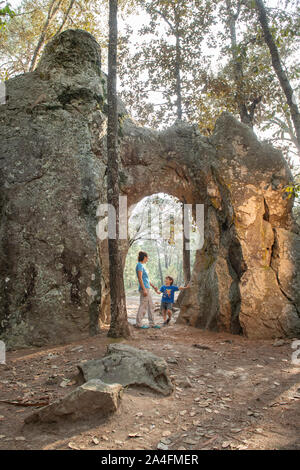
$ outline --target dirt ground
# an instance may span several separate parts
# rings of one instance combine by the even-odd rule
[[[103,357],[107,347],[114,340],[107,338],[105,330],[95,337],[85,337],[76,342],[58,346],[27,349],[7,352],[6,365],[0,365],[0,400],[22,402],[23,406],[0,402],[0,449],[106,449],[167,449],[171,450],[228,449],[300,449],[300,367],[292,363],[292,340],[287,340],[282,346],[275,346],[274,340],[253,340],[224,333],[215,333],[175,324],[173,319],[170,325],[160,329],[134,330],[134,336],[127,343],[135,347],[148,350],[168,361],[171,378],[176,385],[175,392],[167,398],[146,389],[127,389],[123,395],[122,403],[118,411],[108,419],[100,421],[92,416],[83,422],[45,425],[24,425],[24,418],[38,408],[24,405],[30,403],[50,403],[76,387],[77,365],[83,360]],[[133,323],[138,299],[130,298],[128,302],[129,320]],[[162,317],[157,312],[156,321],[162,325]]]

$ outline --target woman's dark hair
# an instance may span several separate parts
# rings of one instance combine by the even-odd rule
[[[170,280],[171,284],[172,285],[173,285],[174,279],[170,276],[165,276]]]
[[[146,252],[140,251],[138,255],[138,260],[139,262],[143,261],[145,257],[148,257],[148,254]]]

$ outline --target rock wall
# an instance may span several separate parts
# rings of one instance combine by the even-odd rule
[[[47,46],[36,70],[7,81],[6,105],[0,106],[1,140],[0,171],[0,337],[10,346],[18,347],[62,342],[74,339],[83,333],[97,334],[99,321],[106,322],[109,315],[106,244],[96,239],[97,206],[106,201],[106,160],[105,140],[106,118],[106,77],[101,71],[101,60],[99,46],[91,35],[82,30],[69,30],[54,38]],[[127,113],[123,104],[119,101],[119,114],[122,137],[120,145],[120,177],[122,193],[128,197],[128,208],[147,195],[162,191],[194,204],[203,203],[205,208],[205,245],[197,254],[193,275],[193,287],[180,296],[181,312],[179,321],[200,327],[223,330],[263,338],[300,335],[299,271],[299,236],[291,215],[292,201],[284,198],[283,186],[291,181],[291,174],[280,152],[258,141],[252,130],[237,121],[228,112],[221,115],[212,138],[202,137],[196,127],[181,123],[161,132],[138,127]]]
[[[93,134],[104,135],[105,117],[102,111],[104,95],[100,64],[100,52],[96,41],[88,34],[82,31],[74,31],[60,36],[47,45],[44,55],[35,71],[9,80],[6,89],[6,104],[0,107],[1,139],[0,174],[1,197],[0,210],[1,217],[0,236],[0,332],[8,345],[23,346],[30,344],[35,345],[73,340],[82,332],[95,331],[100,299],[100,267],[96,249],[95,214],[99,198],[104,194],[103,183],[105,163],[93,148]],[[86,291],[89,286],[96,295],[88,295]]]
[[[220,329],[237,333],[241,332],[249,337],[268,338],[283,336],[296,336],[300,334],[299,313],[299,247],[298,228],[293,221],[291,211],[293,202],[284,197],[283,188],[291,178],[289,170],[280,152],[265,144],[259,142],[250,129],[234,120],[232,116],[225,114],[219,119],[211,141],[216,149],[216,158],[212,165],[217,188],[207,191],[212,195],[211,202],[213,207],[209,207],[206,222],[206,241],[204,249],[198,254],[193,275],[194,283],[198,286],[190,297],[183,298],[181,302],[181,320],[197,326],[215,329]]]

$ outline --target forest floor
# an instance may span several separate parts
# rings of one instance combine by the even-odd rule
[[[222,333],[215,333],[177,324],[173,320],[170,325],[160,329],[134,330],[134,336],[127,343],[135,347],[148,350],[168,361],[171,378],[176,384],[175,392],[167,398],[146,389],[128,388],[123,395],[121,406],[116,413],[107,419],[99,421],[92,416],[83,422],[45,425],[24,425],[24,418],[38,408],[0,402],[0,449],[93,449],[97,450],[154,449],[186,450],[213,449],[300,449],[300,366],[292,364],[291,340],[286,340],[282,346],[275,346],[275,340],[250,340],[244,337]],[[77,365],[83,360],[103,357],[107,347],[113,340],[107,337],[107,331],[102,331],[98,336],[84,337],[80,341],[58,346],[26,349],[7,352],[6,365],[0,365],[0,399],[25,403],[54,401],[76,387]],[[138,302],[138,298],[130,297],[128,301],[129,322],[133,323]],[[162,324],[162,317],[157,312],[156,317],[158,324]]]

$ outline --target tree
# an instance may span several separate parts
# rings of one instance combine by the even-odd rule
[[[183,13],[182,8],[186,9],[186,2],[176,1],[178,2],[171,2],[170,5],[171,14],[166,8],[166,2],[158,2],[158,6],[153,2],[147,4],[146,9],[149,14],[153,13],[159,15],[167,25],[171,34],[175,39],[175,43],[174,72],[174,76],[176,84],[175,87],[176,101],[177,115],[177,119],[181,121],[183,112],[182,107],[182,82],[181,78],[182,58],[181,35],[182,35],[181,28],[181,20]]]
[[[127,317],[122,261],[119,243],[119,196],[120,192],[119,185],[118,156],[118,128],[117,95],[116,85],[117,77],[117,41],[118,31],[117,22],[118,0],[109,0],[109,40],[108,63],[108,74],[107,87],[108,109],[107,140],[107,154],[108,158],[107,169],[107,202],[115,208],[116,214],[116,239],[109,238],[108,242],[109,254],[109,272],[110,286],[111,308],[111,322],[108,336],[113,337],[130,337],[130,330]]]
[[[9,18],[13,18],[15,16],[15,12],[11,9],[10,5],[8,2],[5,6],[4,3],[5,2],[0,2],[0,31],[5,29],[7,22]]]
[[[283,68],[282,65],[278,49],[269,26],[267,14],[264,4],[262,0],[255,0],[255,4],[258,12],[258,16],[264,35],[265,40],[270,52],[273,67],[275,71],[284,93],[289,107],[295,130],[297,138],[298,146],[300,146],[300,116],[299,109],[296,102],[293,90],[286,72]]]
[[[286,106],[286,99],[276,78],[269,51],[264,39],[257,17],[253,10],[253,0],[207,0],[190,2],[162,0],[148,1],[137,0],[138,4],[145,8],[148,13],[147,25],[139,30],[139,41],[134,44],[136,52],[132,54],[133,44],[130,45],[130,33],[125,37],[121,46],[123,62],[121,70],[121,76],[123,88],[122,95],[131,112],[141,124],[154,126],[171,123],[175,115],[180,117],[180,101],[183,119],[198,123],[201,133],[208,136],[212,133],[217,119],[224,110],[230,111],[248,125],[255,126],[256,131],[268,131],[260,135],[281,149],[289,160],[299,149],[297,138],[289,110]],[[299,77],[299,67],[297,63],[297,16],[294,6],[287,9],[273,8],[267,10],[272,18],[272,33],[276,32],[276,42],[283,64],[288,67],[290,82],[296,84]],[[176,76],[180,78],[180,94],[176,90]],[[176,41],[176,29],[179,33],[179,41]]]
[[[163,275],[162,270],[160,255],[159,245],[157,240],[156,241],[157,256],[158,260],[159,273],[161,285],[165,284],[164,283]]]
[[[43,50],[45,44],[55,35],[69,28],[79,29],[83,29],[93,34],[103,49],[102,57],[106,58],[107,42],[107,25],[104,20],[105,15],[99,15],[99,11],[107,11],[107,0],[56,0],[22,0],[21,4],[18,8],[14,17],[9,21],[5,30],[0,37],[0,61],[2,73],[6,78],[10,78],[17,74],[25,73],[35,68]]]
[[[182,237],[183,245],[182,251],[183,253],[183,263],[182,261],[183,268],[184,283],[188,284],[191,278],[191,268],[190,251],[191,250],[187,249],[186,244],[189,243],[190,239],[189,227],[189,223],[184,223],[185,218],[189,215],[187,211],[185,211],[185,200],[183,204],[182,202],[182,217],[183,225],[182,223],[183,231]]]
[[[227,27],[228,27],[230,33],[232,64],[232,68],[236,89],[236,93],[235,97],[241,121],[242,122],[252,127],[255,109],[262,99],[262,95],[255,97],[247,108],[247,103],[249,100],[249,96],[245,90],[244,82],[243,61],[243,57],[242,50],[239,46],[237,40],[236,24],[241,11],[242,0],[238,0],[235,11],[231,0],[226,0]]]
[[[147,12],[147,25],[142,26],[138,32],[141,40],[134,44],[130,41],[131,32],[130,27],[121,45],[121,54],[122,64],[120,77],[122,81],[122,94],[125,101],[133,115],[137,116],[141,124],[155,125],[168,124],[175,119],[187,119],[189,114],[189,103],[195,88],[191,85],[192,81],[199,84],[197,78],[204,65],[201,49],[202,40],[209,24],[215,20],[210,14],[212,8],[210,1],[200,0],[191,1],[187,0],[137,0],[138,4]],[[157,97],[157,103],[152,103],[154,93]],[[132,53],[133,48],[136,52]]]
[[[263,33],[253,8],[253,2],[246,0],[227,0],[218,2],[220,6],[218,17],[222,18],[226,29],[218,31],[218,40],[225,45],[219,51],[224,60],[220,60],[221,66],[217,72],[203,72],[204,93],[196,96],[195,100],[199,102],[199,108],[204,108],[206,114],[200,114],[198,121],[201,131],[205,133],[205,125],[209,115],[208,133],[212,131],[214,122],[214,110],[216,118],[224,108],[235,114],[239,114],[242,121],[247,123],[248,117],[250,124],[255,126],[261,138],[265,139],[282,150],[289,163],[293,155],[299,155],[300,151],[290,113],[285,96],[278,81],[272,65],[270,53],[264,39]],[[299,80],[299,64],[297,59],[299,44],[297,46],[297,25],[299,21],[294,8],[290,7],[287,11],[276,8],[268,9],[272,24],[272,34],[276,36],[276,43],[284,66],[289,69],[289,79],[296,85]],[[230,39],[230,47],[226,45],[227,38],[235,38],[236,43]],[[230,33],[230,21],[233,33]],[[236,66],[234,58],[238,61]]]
[[[202,72],[203,88],[195,99],[199,109],[205,102],[204,113],[200,114],[198,120],[200,128],[205,133],[211,133],[214,127],[213,116],[218,117],[223,110],[227,110],[238,116],[242,122],[252,127],[255,123],[258,127],[263,120],[262,105],[267,106],[274,101],[273,76],[272,66],[267,56],[265,45],[259,36],[257,29],[257,22],[252,10],[245,7],[244,0],[220,0],[215,2],[215,13],[219,20],[218,32],[210,31],[209,36],[214,35],[215,47],[219,50],[218,59],[219,63],[218,67],[210,68]],[[213,47],[214,43],[212,37],[208,40]],[[208,123],[206,118],[207,114],[209,118]]]
[[[51,0],[48,10],[46,20],[44,24],[37,44],[33,54],[29,69],[29,71],[33,71],[36,66],[39,54],[46,40],[46,36],[49,26],[59,11],[63,0]],[[69,2],[61,24],[56,34],[61,32],[66,22],[72,8],[75,0],[71,0]]]

